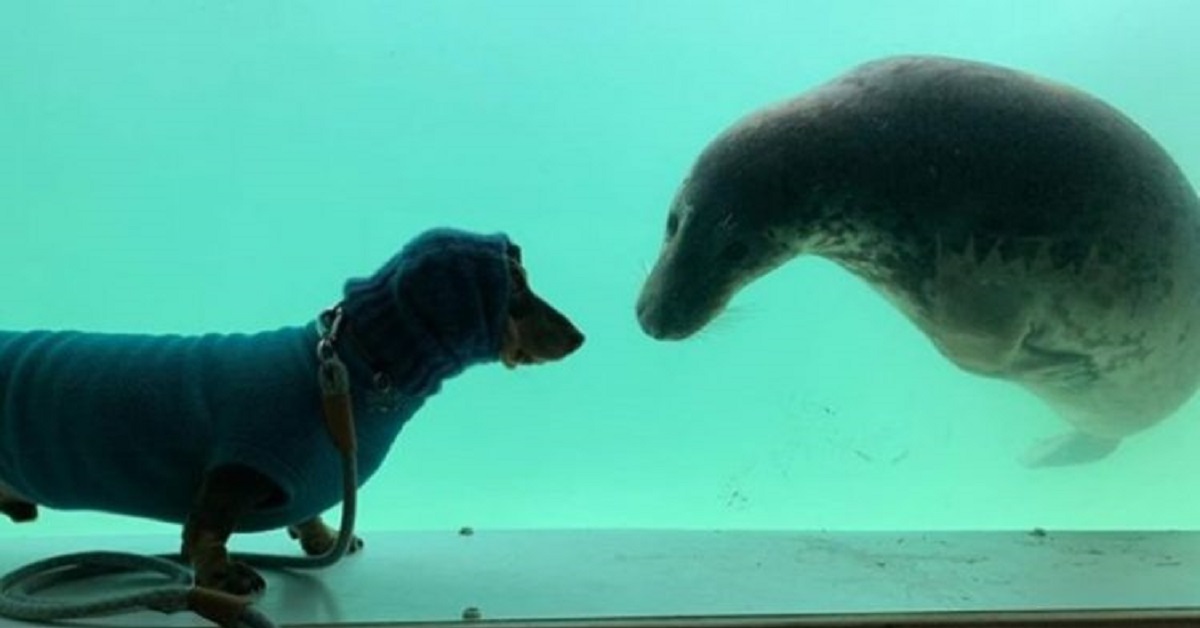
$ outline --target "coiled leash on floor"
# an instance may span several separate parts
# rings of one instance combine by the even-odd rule
[[[116,552],[80,552],[39,561],[13,571],[0,579],[0,616],[18,620],[41,622],[116,614],[147,609],[166,613],[190,610],[225,628],[273,628],[274,624],[264,615],[252,607],[250,599],[195,585],[191,572],[178,555],[141,555]],[[230,554],[230,558],[264,568],[322,568],[334,564],[345,554],[353,541],[357,499],[357,462],[355,433],[347,369],[336,353],[336,345],[343,321],[342,308],[336,307],[324,312],[318,321],[322,333],[317,345],[318,371],[325,420],[343,463],[343,500],[339,533],[334,547],[321,556],[301,557],[251,553]],[[40,598],[36,594],[47,589],[83,579],[132,572],[152,572],[165,576],[169,582],[155,588],[93,600],[74,602],[69,600]]]

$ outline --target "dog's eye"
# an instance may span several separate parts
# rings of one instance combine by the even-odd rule
[[[511,318],[520,319],[529,315],[533,309],[533,301],[530,294],[527,290],[520,290],[514,289],[509,298],[508,313]]]
[[[510,267],[510,275],[512,283],[512,291],[515,293],[523,293],[529,291],[526,272],[523,267],[518,264],[512,264]]]
[[[510,276],[511,280],[508,311],[510,316],[514,318],[521,318],[529,314],[532,308],[532,302],[531,291],[528,285],[524,267],[514,261],[510,263]]]
[[[531,315],[532,309],[530,302],[525,299],[514,298],[510,303],[509,311],[508,313],[511,319],[523,319]]]

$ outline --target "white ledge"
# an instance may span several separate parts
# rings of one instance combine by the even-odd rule
[[[483,621],[572,623],[592,621],[660,625],[687,619],[689,626],[706,617],[717,625],[833,625],[871,625],[871,617],[908,616],[936,617],[945,613],[1013,614],[1055,612],[1065,618],[1087,616],[1195,617],[1190,610],[1200,608],[1200,533],[1188,532],[868,532],[499,531],[479,530],[468,536],[457,531],[364,533],[365,551],[321,572],[265,572],[269,589],[256,606],[281,625],[326,626],[460,622],[467,607],[478,609]],[[110,549],[160,553],[177,548],[175,536],[30,538],[15,542],[10,539],[0,557],[0,569],[7,571],[33,560],[68,551]],[[210,626],[193,616],[143,614],[94,621],[88,625],[141,626]],[[298,550],[280,534],[235,538],[233,550],[294,552]]]

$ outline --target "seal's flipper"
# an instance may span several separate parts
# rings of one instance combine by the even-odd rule
[[[1075,465],[1095,462],[1111,454],[1121,444],[1119,439],[1101,437],[1078,432],[1072,432],[1039,441],[1021,458],[1022,463],[1031,468]]]

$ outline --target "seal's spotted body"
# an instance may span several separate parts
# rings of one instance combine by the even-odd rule
[[[663,250],[638,302],[638,317],[646,333],[661,339],[686,338],[716,317],[737,290],[795,256],[813,253],[833,260],[872,284],[925,332],[945,356],[968,371],[1018,382],[1042,397],[1078,429],[1076,433],[1050,442],[1030,458],[1035,465],[1076,463],[1103,457],[1124,437],[1164,419],[1192,395],[1200,373],[1200,205],[1185,177],[1154,139],[1115,109],[1082,92],[1019,72],[979,63],[934,57],[898,57],[866,64],[797,98],[753,114],[731,127],[704,150],[671,207]]]

